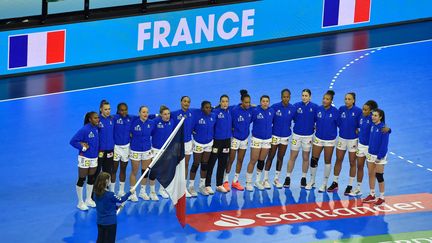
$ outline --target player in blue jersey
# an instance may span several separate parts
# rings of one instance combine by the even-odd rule
[[[326,191],[328,179],[330,175],[331,167],[331,161],[334,149],[336,142],[338,121],[339,117],[339,111],[332,104],[335,93],[333,90],[328,90],[323,97],[322,106],[318,107],[315,117],[315,134],[313,140],[312,155],[310,164],[311,178],[304,189],[311,190],[315,185],[315,178],[319,159],[322,152],[324,149],[324,160],[325,164],[324,171],[324,178],[323,183],[319,189],[319,192],[324,192]]]
[[[111,108],[109,102],[103,99],[100,103],[100,121],[98,126],[99,128],[99,145],[98,164],[98,168],[96,174],[98,174],[101,170],[110,174],[113,166],[114,146],[114,120],[111,114]]]
[[[329,192],[335,192],[338,188],[338,180],[342,166],[342,163],[346,152],[348,149],[349,155],[350,170],[349,173],[349,183],[346,188],[344,194],[349,195],[352,190],[352,184],[355,178],[356,172],[356,154],[358,143],[358,134],[359,122],[362,115],[362,110],[355,105],[356,97],[355,93],[351,92],[345,95],[345,104],[339,108],[340,117],[339,118],[339,137],[337,142],[336,155],[336,161],[334,167],[334,175],[333,182],[327,190]]]
[[[370,193],[362,202],[369,203],[373,203],[376,205],[380,205],[385,202],[384,195],[385,190],[384,175],[384,165],[387,164],[387,157],[389,138],[389,133],[383,132],[382,130],[385,126],[385,114],[383,110],[379,109],[374,109],[372,116],[372,120],[373,124],[371,128],[369,144],[368,152],[367,156],[368,166]],[[380,196],[376,200],[375,193],[375,180],[377,180],[379,185]]]
[[[98,161],[97,160],[99,145],[99,133],[97,127],[99,123],[99,115],[95,112],[89,112],[85,115],[84,122],[84,126],[74,135],[70,141],[71,145],[78,150],[78,180],[76,184],[76,191],[78,199],[77,207],[81,210],[88,210],[88,207],[96,207],[95,203],[91,198],[97,165]],[[86,195],[86,201],[83,200],[83,186],[87,176]]]
[[[291,146],[290,157],[288,163],[287,170],[287,174],[283,187],[290,188],[291,179],[290,177],[294,167],[295,161],[299,153],[300,148],[302,148],[302,160],[303,158],[302,168],[301,187],[305,187],[307,185],[306,181],[306,177],[309,165],[309,160],[312,143],[312,137],[314,132],[315,116],[316,111],[318,107],[315,103],[311,102],[311,91],[308,89],[302,89],[302,101],[294,104],[296,110],[296,114],[294,118],[294,124],[293,133],[291,141]]]
[[[277,158],[276,171],[273,183],[276,188],[282,188],[282,184],[279,180],[279,176],[282,169],[283,161],[288,145],[290,137],[292,133],[291,128],[291,124],[297,109],[290,103],[289,104],[291,93],[289,89],[283,89],[281,92],[281,102],[276,103],[271,106],[275,113],[273,120],[271,149],[267,158],[265,166],[263,186],[267,189],[271,188],[268,178],[268,176],[273,160],[277,152]]]

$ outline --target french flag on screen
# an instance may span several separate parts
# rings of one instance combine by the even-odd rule
[[[65,46],[66,30],[59,30],[57,31],[41,32],[19,35],[9,36],[9,46],[8,69],[35,67],[65,62]]]
[[[371,4],[371,0],[324,0],[323,23],[323,27],[327,27],[347,25],[365,22],[369,22],[370,18]]]

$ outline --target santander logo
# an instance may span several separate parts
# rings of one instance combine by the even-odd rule
[[[231,216],[225,214],[221,214],[220,220],[214,222],[214,225],[222,227],[238,227],[247,226],[255,223],[255,220],[244,218],[239,218]]]

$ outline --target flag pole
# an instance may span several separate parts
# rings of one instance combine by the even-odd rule
[[[133,187],[131,188],[136,189],[145,176],[158,160],[163,152],[164,152],[169,144],[177,133],[181,126],[184,122],[185,118],[183,116],[182,118],[173,131],[165,142],[161,148],[155,156],[152,161],[148,167],[137,181]],[[127,201],[124,201],[117,210],[116,214],[118,215],[121,211],[122,209],[125,205]]]

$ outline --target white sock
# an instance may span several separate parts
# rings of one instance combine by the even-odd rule
[[[83,203],[83,187],[76,186],[76,190],[78,201],[78,203]]]
[[[228,182],[229,180],[229,173],[224,172],[224,181],[222,182]]]
[[[111,182],[109,186],[109,190],[112,192],[114,192],[115,186],[115,182],[113,183]]]
[[[264,180],[267,181],[265,180],[269,181],[268,180],[269,171],[265,170],[264,171]]]
[[[200,178],[200,182],[199,183],[200,187],[204,187],[205,186],[205,182],[206,178]]]
[[[141,185],[141,186],[140,189],[141,187],[140,193],[146,193],[146,185]]]
[[[155,185],[150,185],[150,191],[151,193],[155,193]]]
[[[282,171],[278,171],[276,170],[274,179],[276,180],[277,178],[279,181],[279,176],[281,172]]]
[[[384,199],[384,192],[380,192],[380,198],[383,199]]]
[[[304,177],[305,178],[307,174],[308,173],[302,173],[302,177]]]
[[[93,189],[93,185],[91,185],[87,184],[86,187],[86,200],[92,200],[91,196],[92,196]]]
[[[338,183],[338,177],[340,176],[334,176],[334,180],[333,181],[337,183]]]
[[[362,182],[358,182],[357,185],[357,186],[360,190]]]
[[[195,182],[195,180],[189,180],[189,187],[193,187]]]
[[[353,182],[355,178],[353,177],[349,177],[349,186],[352,186]]]
[[[311,172],[311,181],[309,182],[314,183],[315,181],[316,175],[317,167],[313,168],[310,168]]]
[[[290,177],[291,176],[291,172],[287,172],[287,173],[286,177]]]
[[[119,192],[124,192],[125,182],[119,182]]]
[[[246,181],[247,183],[251,183],[252,181],[252,173],[246,173]]]
[[[257,171],[256,174],[256,182],[260,182],[261,180],[261,174],[262,172],[261,171]]]
[[[375,196],[375,190],[373,189],[370,190],[370,195]]]
[[[233,181],[234,182],[238,182],[239,174],[240,173],[235,173],[235,175]]]

